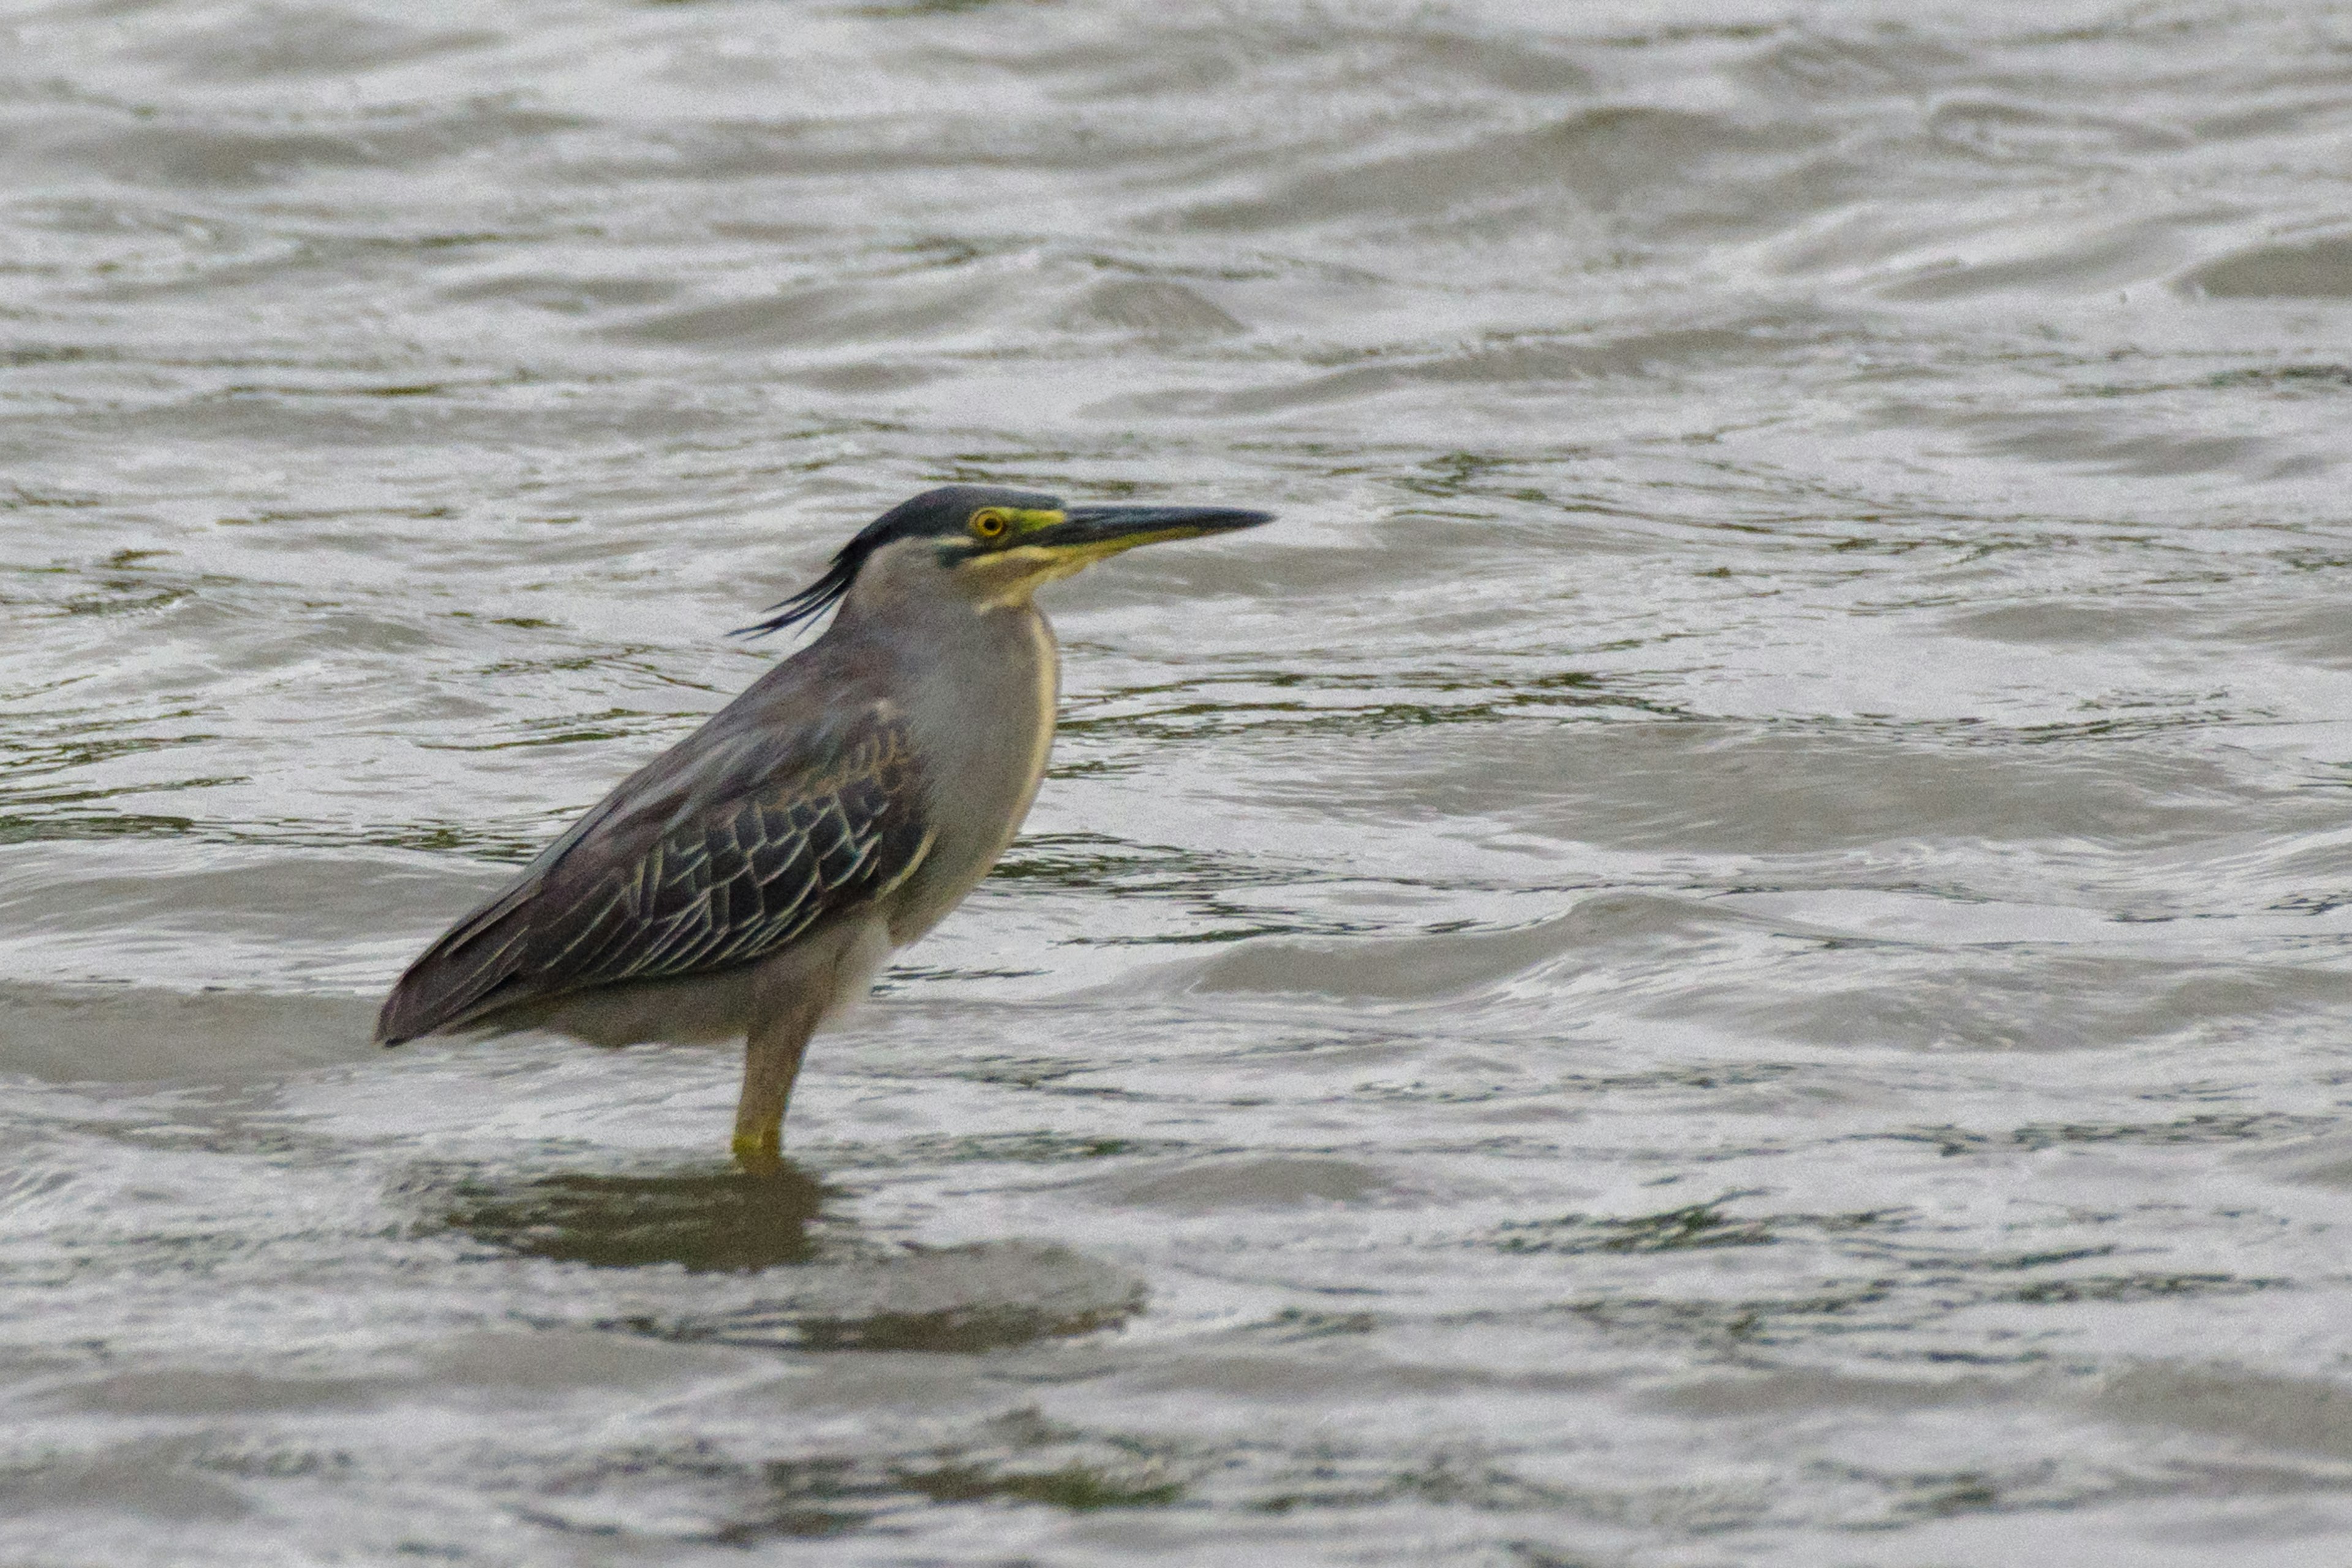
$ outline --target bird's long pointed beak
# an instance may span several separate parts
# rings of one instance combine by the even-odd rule
[[[1019,544],[1055,550],[1077,549],[1097,557],[1150,542],[1185,539],[1255,527],[1273,521],[1272,513],[1228,508],[1170,506],[1085,506],[1066,509],[1060,520],[1023,534]]]

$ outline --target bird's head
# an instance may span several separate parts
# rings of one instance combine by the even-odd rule
[[[915,572],[932,587],[958,593],[977,604],[1021,604],[1038,586],[1136,546],[1253,527],[1271,521],[1270,513],[1226,508],[1150,505],[1065,507],[1056,497],[1007,489],[959,485],[933,489],[901,503],[863,529],[840,550],[819,580],[772,608],[774,615],[738,635],[761,635],[812,619],[846,596],[861,574],[869,571]]]

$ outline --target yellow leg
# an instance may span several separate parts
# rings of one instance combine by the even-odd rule
[[[781,1125],[762,1135],[748,1136],[739,1132],[732,1140],[732,1152],[736,1163],[748,1173],[754,1174],[772,1174],[782,1168],[781,1145]]]
[[[808,1039],[817,1020],[816,1009],[803,1006],[784,1009],[761,1020],[751,1031],[746,1043],[745,1073],[733,1131],[732,1150],[735,1161],[748,1172],[769,1174],[781,1167],[782,1125]]]

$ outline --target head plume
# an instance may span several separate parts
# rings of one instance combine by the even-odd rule
[[[805,588],[768,608],[769,619],[735,630],[734,637],[756,637],[811,621],[839,603],[847,594],[866,563],[882,546],[906,538],[961,536],[971,513],[989,506],[1024,510],[1058,510],[1062,502],[1053,496],[992,487],[959,485],[933,489],[899,504],[863,528],[835,553],[824,573]]]

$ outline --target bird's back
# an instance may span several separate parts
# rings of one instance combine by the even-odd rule
[[[828,636],[776,668],[687,739],[622,783],[492,899],[455,925],[404,973],[381,1009],[376,1037],[386,1044],[486,1021],[507,1010],[597,987],[712,974],[743,967],[882,898],[918,867],[932,839],[922,771],[899,704],[883,693],[890,683],[850,639]]]

